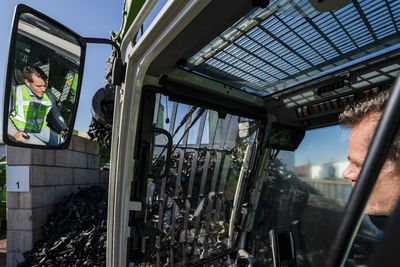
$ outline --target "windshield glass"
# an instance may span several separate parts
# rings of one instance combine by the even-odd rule
[[[252,235],[253,247],[251,252],[262,266],[270,266],[273,260],[271,248],[271,239],[270,234],[271,230],[281,231],[285,229],[292,234],[295,249],[295,253],[298,266],[324,266],[330,244],[336,234],[344,208],[352,191],[351,181],[342,177],[342,173],[348,165],[347,154],[347,147],[350,130],[339,126],[332,126],[324,128],[307,131],[303,141],[295,152],[285,151],[280,151],[276,159],[271,160],[266,176],[257,208]]]

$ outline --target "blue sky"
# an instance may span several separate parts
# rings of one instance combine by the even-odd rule
[[[347,156],[347,150],[349,137],[351,129],[343,127],[339,125],[321,128],[313,130],[307,131],[304,139],[295,153],[295,166],[307,165],[308,163],[317,164],[338,160],[344,160]]]
[[[15,5],[22,3],[27,5],[49,16],[58,21],[77,33],[84,37],[109,38],[111,31],[119,31],[122,21],[123,0],[98,0],[94,1],[84,0],[70,0],[66,1],[54,0],[46,0],[24,1],[4,0],[0,12],[0,33],[2,37],[2,42],[0,42],[0,71],[1,99],[0,110],[3,111],[3,98],[8,50],[10,32]],[[100,88],[104,86],[104,69],[106,61],[111,52],[111,46],[102,44],[88,44],[87,49],[85,67],[80,101],[75,128],[77,130],[87,131],[91,120],[91,100],[94,93]]]

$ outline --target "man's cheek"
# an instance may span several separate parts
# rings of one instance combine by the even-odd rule
[[[396,176],[400,175],[400,172],[397,167],[396,169],[396,164],[389,160],[387,160],[384,164],[381,170],[381,174],[394,175],[392,176],[398,175]]]

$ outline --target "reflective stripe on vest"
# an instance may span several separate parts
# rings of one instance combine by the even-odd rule
[[[52,101],[53,97],[46,91],[43,97],[40,101],[40,103],[34,103],[26,85],[20,85],[13,88],[14,110],[10,116],[10,118],[19,130],[30,130],[35,131],[40,130],[47,125],[46,119],[49,109],[52,105]]]

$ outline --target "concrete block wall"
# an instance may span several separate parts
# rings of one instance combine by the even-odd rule
[[[54,211],[55,204],[59,202],[66,196],[79,190],[79,187],[83,187],[97,185],[107,188],[108,184],[108,176],[106,172],[99,173],[98,148],[98,144],[87,139],[74,135],[68,150],[53,150],[31,149],[12,147],[7,146],[7,164],[10,166],[29,166],[30,192],[7,192],[7,266],[16,266],[18,262],[23,262],[23,252],[32,249],[36,241],[41,240],[41,232],[42,226],[46,223],[48,215]]]

